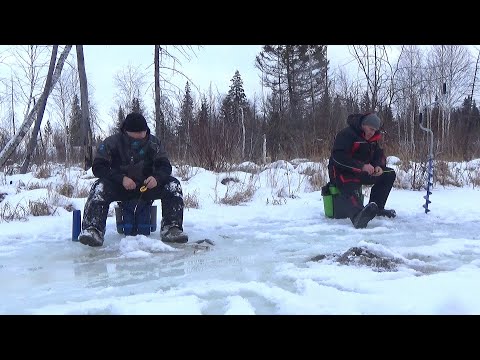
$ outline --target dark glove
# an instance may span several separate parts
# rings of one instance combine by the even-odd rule
[[[166,174],[162,172],[160,172],[154,175],[154,176],[157,181],[157,184],[160,185],[165,185],[169,180],[169,175]]]

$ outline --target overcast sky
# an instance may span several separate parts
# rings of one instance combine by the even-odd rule
[[[198,99],[198,93],[208,93],[210,86],[214,95],[227,93],[236,70],[240,72],[245,92],[248,99],[253,100],[255,96],[260,97],[262,92],[259,71],[254,65],[256,56],[260,53],[263,45],[229,45],[181,46],[187,52],[188,58],[179,53],[174,45],[163,46],[181,62],[176,64],[176,69],[181,71],[184,75],[171,76],[172,71],[163,70],[161,74],[176,86],[176,94],[166,93],[174,104],[178,104],[177,98],[180,91],[183,97],[187,77],[192,84],[193,96]],[[102,123],[109,123],[112,119],[111,114],[116,112],[115,97],[118,90],[114,84],[114,76],[122,70],[126,70],[129,65],[146,74],[147,82],[145,89],[144,102],[149,109],[153,108],[153,73],[154,45],[84,45],[84,53],[87,76],[91,91],[89,95],[99,111],[100,118]],[[329,45],[328,50],[328,56],[332,70],[352,63],[352,58],[348,52],[348,45]],[[15,46],[11,45],[0,45],[0,77],[10,79],[10,71],[9,62],[17,61],[7,50]],[[71,60],[76,58],[76,51],[74,46],[70,53]],[[44,52],[44,59],[48,63],[50,53]],[[48,108],[44,119],[50,118]],[[11,82],[7,81],[5,86],[9,88]]]
[[[254,95],[261,96],[260,72],[254,66],[255,58],[261,50],[262,45],[207,45],[202,47],[192,46],[189,60],[182,56],[171,45],[166,48],[177,55],[182,64],[178,68],[197,86],[202,93],[208,92],[210,85],[214,94],[223,94],[227,92],[231,84],[231,80],[237,69],[240,73],[247,98],[253,100]],[[154,45],[84,45],[84,52],[88,81],[94,89],[94,98],[99,108],[103,109],[105,117],[113,103],[116,91],[113,80],[114,75],[129,65],[142,68],[153,74],[153,61]],[[348,52],[348,46],[337,46],[328,47],[328,57],[331,62],[331,68],[347,65],[352,60]],[[180,75],[176,75],[170,80],[183,91],[187,80],[188,79]],[[147,92],[144,100],[151,100],[151,87]],[[153,76],[149,84],[153,84]]]

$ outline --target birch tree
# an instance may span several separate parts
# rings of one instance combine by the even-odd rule
[[[88,84],[86,75],[83,49],[83,45],[76,45],[77,61],[79,80],[80,85],[82,122],[81,123],[81,136],[83,140],[84,170],[89,169],[92,165],[93,160],[92,157],[92,132],[90,120],[89,105],[88,88]]]
[[[37,137],[39,132],[43,117],[48,97],[48,93],[51,91],[52,85],[52,78],[57,56],[58,49],[58,45],[53,45],[49,68],[45,84],[45,88],[43,93],[39,100],[39,108],[37,112],[37,116],[35,122],[34,128],[28,144],[26,156],[24,161],[20,169],[20,174],[25,174],[27,171],[32,157],[36,147],[37,141]]]
[[[31,111],[29,112],[21,126],[20,126],[16,135],[10,139],[10,141],[6,144],[5,148],[0,151],[0,166],[4,166],[9,157],[13,152],[25,136],[32,124],[35,119],[35,115],[40,108],[42,101],[38,101],[33,107]],[[52,81],[49,87],[45,86],[44,90],[41,96],[48,98],[48,97],[59,78],[63,68],[66,59],[71,49],[72,45],[66,45],[63,50],[55,66],[54,73],[53,71]]]

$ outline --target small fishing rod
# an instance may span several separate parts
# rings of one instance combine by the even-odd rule
[[[143,185],[145,186],[140,187],[140,195],[137,201],[137,203],[134,209],[133,216],[133,232],[134,230],[136,234],[138,230],[135,229],[137,229],[137,225],[136,214],[137,208],[141,200],[143,193],[147,191],[148,190],[147,186]]]

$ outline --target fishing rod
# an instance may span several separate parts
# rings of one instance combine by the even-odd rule
[[[427,181],[426,185],[424,189],[426,190],[426,194],[423,198],[425,199],[425,204],[422,206],[425,210],[425,214],[431,211],[428,207],[431,202],[429,197],[432,193],[433,181],[434,168],[433,163],[433,146],[434,142],[433,141],[434,135],[432,130],[422,125],[423,116],[421,111],[419,117],[419,126],[423,131],[427,132],[427,136],[430,135],[429,151],[428,158],[427,177]],[[425,113],[427,112],[427,108],[433,105],[438,104],[438,97],[434,102],[428,105],[424,106]],[[446,83],[443,83],[442,95],[446,95]]]
[[[140,195],[135,206],[133,213],[133,231],[136,231],[133,233],[137,233],[138,232],[137,225],[138,227],[136,216],[136,212],[139,204],[142,198],[143,193],[147,191],[148,190],[147,186],[143,185],[145,186],[140,187]]]

